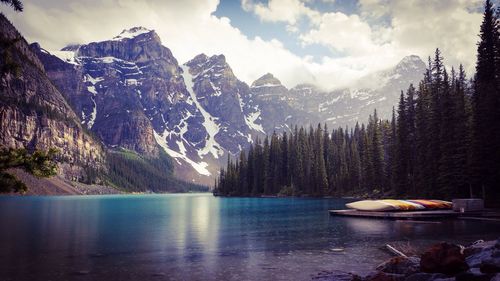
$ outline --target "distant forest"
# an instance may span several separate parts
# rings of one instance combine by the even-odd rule
[[[484,16],[480,31],[477,56],[476,75],[469,81],[462,66],[448,71],[443,64],[443,59],[438,48],[429,64],[422,81],[416,86],[410,85],[406,92],[401,94],[399,103],[390,120],[380,120],[376,111],[370,117],[367,124],[357,125],[353,128],[340,128],[329,131],[326,125],[308,129],[295,127],[291,133],[273,134],[262,141],[257,139],[247,152],[241,152],[238,159],[228,159],[227,167],[221,170],[215,185],[215,194],[226,196],[292,195],[331,196],[365,195],[375,197],[428,197],[446,199],[464,197],[484,197],[490,203],[500,203],[500,52],[499,21],[500,9],[495,13],[490,1],[486,1]]]

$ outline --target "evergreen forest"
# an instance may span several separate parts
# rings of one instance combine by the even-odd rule
[[[250,147],[234,159],[229,158],[226,168],[222,169],[215,183],[214,193],[223,196],[252,196],[273,195],[296,196],[349,196],[446,199],[474,197],[485,198],[488,203],[500,202],[500,51],[499,22],[500,10],[494,11],[490,1],[486,1],[485,10],[478,41],[476,74],[468,79],[463,67],[447,69],[444,65],[443,58],[439,49],[429,58],[428,67],[419,85],[411,85],[401,94],[399,104],[394,108],[391,120],[380,119],[375,110],[366,124],[357,124],[352,128],[336,128],[330,131],[325,124],[307,128],[295,126],[291,132],[275,133],[262,139],[256,139]]]

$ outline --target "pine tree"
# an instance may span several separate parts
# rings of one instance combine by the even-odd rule
[[[394,193],[397,191],[396,186],[396,181],[398,173],[396,161],[397,161],[398,153],[397,148],[398,150],[397,141],[397,126],[395,109],[393,105],[392,111],[392,115],[390,127],[391,129],[391,137],[390,135],[391,143],[388,161],[387,160],[388,165],[387,169],[388,169],[389,180],[390,190]]]
[[[424,75],[424,78],[419,85],[416,110],[416,121],[415,119],[416,131],[415,137],[416,149],[415,178],[415,185],[419,189],[415,192],[423,196],[427,196],[430,194],[431,178],[431,169],[429,163],[431,161],[430,140],[429,129],[430,101],[430,92],[431,80],[432,80],[430,71],[431,67],[429,67]]]
[[[238,177],[239,175],[238,188],[238,195],[242,195],[245,196],[249,194],[249,192],[247,182],[247,161],[246,157],[245,152],[243,149],[240,153],[239,162]]]
[[[324,139],[323,134],[327,134],[322,131],[321,124],[318,125],[315,135],[315,157],[314,161],[316,164],[315,168],[316,170],[315,174],[316,178],[315,183],[316,181],[316,195],[322,195],[328,193],[328,182],[325,163],[324,152]]]
[[[406,111],[406,101],[403,92],[401,92],[400,97],[398,108],[397,128],[396,153],[397,157],[396,164],[396,173],[395,177],[396,181],[396,194],[401,195],[405,193],[408,186],[408,170],[409,156],[408,129]]]
[[[455,83],[453,92],[455,103],[455,107],[454,118],[456,122],[455,141],[455,165],[457,180],[456,178],[458,193],[465,197],[470,196],[469,188],[470,178],[470,172],[468,169],[468,163],[470,163],[471,149],[472,149],[471,142],[472,133],[471,124],[471,116],[470,99],[468,94],[468,90],[465,71],[462,65],[460,65],[458,76]]]
[[[283,186],[287,187],[291,185],[290,179],[290,175],[291,167],[289,159],[289,147],[288,134],[284,131],[281,140],[281,177],[280,182],[281,186]]]
[[[416,144],[416,99],[415,101],[416,94],[416,90],[412,83],[410,85],[407,92],[406,101],[406,115],[405,113],[406,120],[406,124],[408,132],[407,143],[408,141],[408,162],[407,166],[408,170],[408,178],[407,176],[408,184],[409,194],[416,194],[415,174],[416,154],[417,149]]]
[[[498,187],[500,180],[500,169],[498,164],[500,160],[500,126],[498,120],[500,120],[500,103],[499,84],[497,75],[499,46],[498,45],[499,37],[496,20],[490,0],[487,0],[480,30],[480,41],[478,45],[474,97],[473,101],[474,105],[473,151],[472,164],[471,169],[473,178],[472,182],[475,188],[475,195],[481,194],[489,201],[500,202]]]
[[[440,129],[440,150],[441,154],[439,159],[438,182],[438,191],[441,198],[454,195],[454,189],[456,189],[456,181],[455,183],[456,176],[453,168],[454,164],[454,160],[455,149],[454,144],[455,140],[455,132],[454,128],[456,124],[456,120],[454,118],[455,106],[449,83],[449,78],[446,70],[443,71],[443,84],[440,101],[440,110],[441,114]]]
[[[381,140],[381,132],[380,123],[378,117],[376,109],[374,112],[373,118],[372,131],[373,129],[371,141],[372,145],[372,149],[373,177],[373,186],[377,189],[381,190],[384,194],[383,178],[384,174],[383,165],[383,154]]]
[[[267,135],[264,140],[260,168],[261,166],[261,176],[262,190],[261,192],[267,195],[272,194],[271,172],[270,154],[270,150],[269,139]]]

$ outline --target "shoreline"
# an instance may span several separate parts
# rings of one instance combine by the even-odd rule
[[[146,194],[175,194],[178,192],[163,192],[159,193],[155,192],[128,192],[114,187],[94,184],[90,185],[81,182],[71,181],[60,176],[59,175],[48,178],[39,178],[21,169],[17,168],[15,169],[9,169],[7,172],[15,176],[24,183],[25,183],[28,189],[26,193],[0,193],[0,196],[76,196],[99,195],[124,195],[131,194],[129,195]],[[193,193],[191,192],[181,192],[184,193]]]
[[[420,253],[413,252],[409,253],[405,253],[397,251],[393,253],[395,256],[374,267],[368,275],[363,276],[355,272],[346,272],[337,270],[327,271],[322,271],[311,277],[311,280],[322,281],[489,281],[500,281],[500,237],[496,240],[478,240],[465,247],[461,245],[444,242],[431,245],[425,250]]]

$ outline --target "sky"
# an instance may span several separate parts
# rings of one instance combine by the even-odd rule
[[[479,28],[482,18],[483,0],[245,0],[67,0],[24,0],[24,12],[16,13],[4,4],[0,6],[1,11],[11,20],[29,42],[38,42],[47,50],[58,50],[69,44],[80,44],[111,39],[123,30],[136,26],[143,26],[156,31],[165,46],[169,48],[180,63],[185,63],[202,52],[208,55],[223,54],[237,77],[249,84],[266,73],[273,73],[287,88],[302,83],[313,83],[325,89],[331,89],[352,85],[356,80],[373,72],[390,68],[407,55],[418,55],[425,61],[439,46],[448,67],[463,64],[470,74],[474,71]]]

